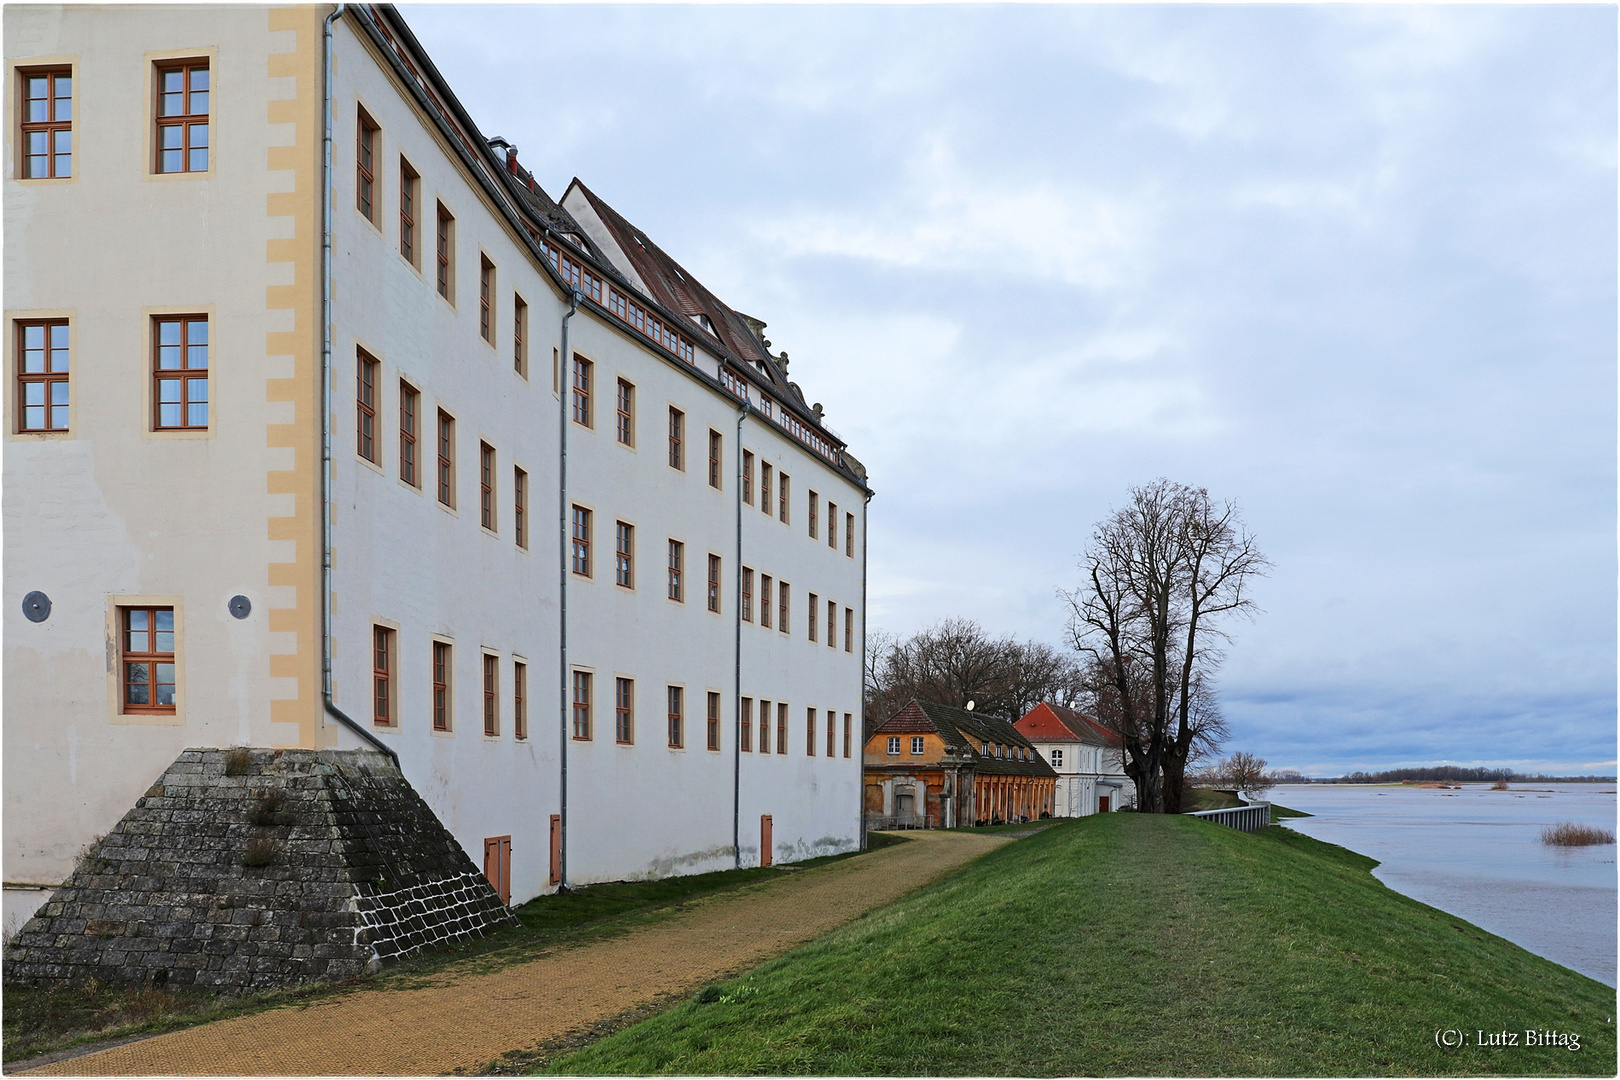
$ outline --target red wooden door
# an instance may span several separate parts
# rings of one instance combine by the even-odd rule
[[[560,815],[555,814],[550,816],[550,844],[549,883],[554,886],[561,884],[561,862],[562,846],[561,823]]]
[[[1103,795],[1099,797],[1099,813],[1106,813],[1110,812],[1111,804],[1110,796]]]
[[[484,842],[484,872],[491,885],[499,895],[503,903],[510,905],[510,880],[511,836],[486,838]]]
[[[760,867],[767,867],[772,865],[772,815],[762,815],[761,824]]]

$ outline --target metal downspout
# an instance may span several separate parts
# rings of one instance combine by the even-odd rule
[[[332,219],[331,192],[332,158],[333,55],[332,32],[334,21],[345,12],[347,5],[340,4],[323,20],[323,159],[321,193],[322,216],[321,379],[321,496],[320,503],[322,546],[321,608],[322,616],[322,692],[324,708],[328,714],[389,757],[397,769],[400,763],[395,751],[337,707],[332,691],[332,516],[330,511],[332,470],[331,437],[332,285]]]
[[[559,689],[560,786],[558,891],[567,891],[568,811],[569,685],[567,604],[570,550],[568,524],[567,480],[568,408],[570,395],[569,380],[569,322],[578,310],[582,295],[576,288],[569,296],[570,307],[561,323],[561,340],[556,375],[559,403]]]
[[[737,729],[734,733],[733,845],[735,868],[741,869],[740,840],[740,747],[742,732],[742,717],[740,706],[741,635],[742,563],[742,525],[743,451],[741,443],[741,433],[751,408],[749,400],[744,396],[738,418],[735,451],[737,463],[736,490],[736,541],[734,609],[734,713]]]
[[[864,851],[868,849],[868,838],[864,802],[865,694],[866,661],[867,655],[867,575],[869,507],[872,495],[869,490],[863,499],[861,567],[862,573],[861,596],[861,695],[859,716],[862,722],[860,748],[861,770],[857,786],[858,794],[859,850]]]

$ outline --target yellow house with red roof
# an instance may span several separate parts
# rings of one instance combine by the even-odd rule
[[[1035,819],[1054,814],[1053,798],[1057,775],[1027,738],[1009,721],[961,708],[914,699],[871,733],[864,748],[865,811],[869,828],[952,827]]]

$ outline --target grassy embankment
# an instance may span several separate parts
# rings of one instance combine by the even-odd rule
[[[762,883],[811,865],[847,857],[833,856],[781,867],[742,869],[651,881],[625,882],[582,887],[569,893],[540,897],[514,910],[522,925],[483,938],[416,955],[388,967],[382,975],[336,986],[321,984],[295,989],[229,995],[180,989],[130,988],[102,985],[44,990],[6,986],[3,997],[3,1057],[6,1064],[84,1044],[151,1034],[295,1003],[302,1004],[363,988],[407,986],[451,968],[481,970],[526,960],[556,945],[613,936],[668,916],[685,901]],[[874,833],[872,847],[903,841]]]
[[[1112,813],[1067,822],[995,851],[952,877],[638,1025],[547,1064],[553,1072],[601,1074],[1062,1075],[1352,1075],[1615,1074],[1615,991],[1388,889],[1370,875],[1374,861],[1279,827],[1248,835],[1187,818]],[[1578,1032],[1581,1049],[1476,1047],[1477,1030]],[[1435,1045],[1441,1030],[1462,1030],[1470,1045],[1453,1051]]]

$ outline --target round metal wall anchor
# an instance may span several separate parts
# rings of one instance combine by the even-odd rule
[[[250,599],[244,595],[239,594],[232,597],[228,603],[228,608],[231,614],[239,620],[247,618],[251,612],[252,607]]]
[[[46,620],[51,615],[52,605],[50,599],[45,593],[38,591],[30,591],[22,600],[22,610],[26,618],[35,623],[40,623]]]

